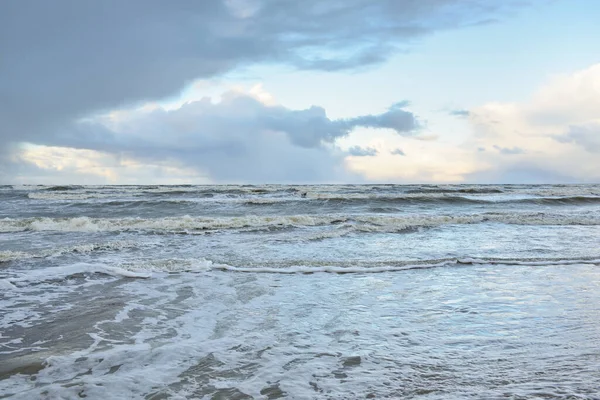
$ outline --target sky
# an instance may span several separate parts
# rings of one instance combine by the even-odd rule
[[[85,184],[344,183],[600,183],[600,0],[279,0],[127,0],[79,1],[3,0],[0,4],[0,184]]]

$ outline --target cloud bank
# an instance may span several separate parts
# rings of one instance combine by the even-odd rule
[[[366,139],[364,145],[397,150],[382,152],[376,157],[365,157],[354,159],[347,163],[350,170],[358,173],[373,181],[400,182],[553,183],[600,182],[600,63],[572,74],[552,78],[526,101],[517,103],[488,103],[457,114],[465,120],[465,128],[472,132],[462,143],[447,142],[440,131],[441,139],[436,141],[409,140],[398,135],[383,136],[379,139]]]
[[[330,119],[323,108],[315,106],[302,110],[293,110],[280,105],[266,104],[255,94],[236,91],[223,93],[219,101],[207,98],[185,104],[179,108],[171,110],[161,108],[124,110],[77,122],[37,139],[36,144],[67,149],[90,150],[154,165],[170,161],[182,168],[191,168],[212,181],[225,182],[299,182],[358,181],[360,177],[347,172],[343,167],[343,159],[347,154],[335,146],[336,139],[348,136],[358,126],[390,130],[398,135],[411,136],[416,133],[419,125],[415,116],[395,105],[380,115],[365,115],[347,119]],[[376,155],[371,149],[356,149],[354,153],[364,155]],[[36,159],[29,151],[28,160]]]
[[[466,176],[467,179],[479,181],[539,182],[600,182],[600,77],[600,63],[570,75],[555,77],[534,94],[529,101],[521,103],[501,103],[489,104],[470,110],[469,120],[475,133],[468,145],[477,148],[486,148],[485,152],[479,152],[477,158],[478,170]]]
[[[195,79],[210,79],[238,68],[260,63],[286,64],[301,69],[329,70],[352,69],[381,62],[399,50],[403,50],[415,39],[436,31],[483,23],[517,6],[518,2],[479,0],[383,0],[376,2],[361,0],[338,2],[278,0],[187,0],[163,1],[129,0],[83,1],[59,0],[48,2],[31,0],[9,1],[0,2],[0,74],[2,81],[0,88],[0,128],[2,142],[18,140],[34,141],[47,134],[47,130],[88,115],[171,95]]]
[[[266,103],[249,93],[226,92],[220,101],[206,98],[172,110],[135,108],[174,94],[196,79],[214,79],[249,66],[271,64],[323,71],[354,70],[383,62],[396,52],[408,50],[415,40],[434,32],[487,23],[524,4],[520,1],[458,0],[355,0],[340,2],[274,0],[144,1],[140,0],[91,2],[64,0],[49,1],[0,1],[0,178],[5,181],[28,173],[45,179],[49,171],[69,179],[83,173],[111,180],[137,168],[191,180],[267,182],[385,180],[410,181],[600,181],[598,154],[600,150],[600,65],[554,80],[525,102],[488,104],[449,112],[469,124],[474,134],[461,146],[443,141],[444,132],[428,132],[403,101],[378,114],[366,114],[344,119],[331,119],[319,105],[297,110]],[[373,144],[366,142],[342,152],[336,144],[359,128],[373,133]],[[54,161],[62,158],[83,158],[94,162]]]

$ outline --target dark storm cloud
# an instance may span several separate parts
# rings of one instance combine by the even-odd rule
[[[381,62],[398,49],[406,48],[410,40],[435,31],[480,23],[515,6],[504,1],[476,0],[384,0],[373,2],[369,0],[329,1],[241,0],[207,1],[115,0],[92,1],[82,0],[5,0],[0,3],[0,104],[0,133],[5,141],[36,141],[64,123],[96,112],[171,95],[194,79],[214,77],[241,66],[267,62],[290,64],[299,68],[330,70],[354,68]],[[360,124],[388,125],[392,129],[404,123],[402,111],[391,111],[379,121],[367,120]]]
[[[378,151],[374,148],[370,147],[366,147],[354,146],[348,149],[348,153],[353,156],[365,157],[366,156],[374,156],[378,154]]]

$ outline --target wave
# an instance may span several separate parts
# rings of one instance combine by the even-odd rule
[[[66,185],[62,186],[53,186],[47,187],[41,190],[50,191],[64,191],[77,190],[84,189],[84,186],[76,185]]]
[[[356,185],[315,185],[297,186],[275,185],[250,186],[244,185],[160,186],[69,186],[33,186],[13,187],[20,194],[27,189],[29,199],[52,201],[71,200],[89,201],[109,198],[115,201],[150,201],[167,197],[171,200],[191,201],[240,202],[250,205],[267,205],[278,202],[293,202],[300,201],[351,204],[360,204],[364,203],[386,205],[423,204],[439,204],[456,205],[510,203],[545,205],[580,205],[600,203],[600,187],[596,185],[555,186],[537,185],[520,186],[516,185],[472,186],[453,185],[445,186],[385,185],[372,186]]]
[[[376,273],[448,267],[474,265],[504,265],[508,266],[515,265],[529,266],[588,265],[600,265],[600,257],[589,257],[574,259],[546,258],[513,259],[495,258],[479,258],[464,257],[456,258],[420,260],[376,261],[328,263],[317,266],[311,259],[311,264],[295,264],[283,265],[279,262],[276,266],[262,265],[237,266],[215,263],[202,259],[203,271],[217,270],[229,272],[256,273],[297,274],[317,273],[321,272],[342,274],[347,273]]]
[[[101,263],[89,263],[81,262],[70,265],[20,271],[19,275],[8,278],[0,279],[0,289],[11,290],[17,290],[22,287],[45,282],[59,282],[76,277],[96,275],[104,275],[122,278],[136,278],[145,279],[164,276],[164,273],[205,272],[215,268],[220,269],[223,265],[214,263],[210,260],[200,259],[187,260],[176,259],[172,260],[162,260],[142,261],[114,266]]]
[[[440,263],[430,264],[425,263],[419,264],[396,265],[374,266],[369,267],[361,266],[337,266],[333,265],[325,266],[316,266],[300,265],[283,268],[271,267],[237,267],[226,265],[216,265],[213,269],[231,272],[258,273],[285,274],[309,274],[322,272],[327,273],[345,274],[346,273],[378,273],[400,271],[418,269],[425,269],[449,266],[458,263],[455,261],[445,261]]]
[[[32,259],[58,257],[67,254],[75,253],[82,254],[100,251],[118,251],[138,247],[137,243],[130,241],[112,241],[114,242],[100,243],[82,244],[42,250],[33,252],[15,251],[0,251],[0,264],[15,261]]]
[[[67,200],[80,200],[97,199],[110,198],[115,197],[115,193],[88,192],[61,192],[53,191],[47,192],[41,191],[39,192],[32,192],[27,194],[27,198],[35,200],[48,200],[52,201]]]
[[[150,192],[97,192],[93,191],[75,192],[52,192],[38,191],[27,193],[26,197],[33,200],[59,201],[80,200],[113,199],[102,203],[107,205],[131,203],[155,203],[168,201],[175,202],[193,202],[204,201],[225,202],[248,202],[265,200],[282,201],[292,201],[295,199],[289,197],[285,198],[261,197],[249,195],[245,196],[228,193],[215,193],[203,192],[181,191],[174,190],[170,191]],[[17,197],[23,197],[20,193]]]
[[[252,216],[213,218],[185,216],[181,217],[171,217],[151,219],[133,218],[111,219],[82,217],[66,218],[35,218],[13,219],[7,218],[0,220],[0,232],[41,231],[88,232],[115,231],[170,231],[174,232],[216,230],[237,228],[283,226],[287,225],[300,226],[313,226],[334,224],[338,221],[344,221],[345,217],[333,216],[320,216],[298,215],[296,216]]]
[[[572,215],[540,213],[484,213],[482,214],[450,215],[408,215],[404,216],[363,214],[357,215],[328,214],[324,215],[250,216],[213,218],[185,216],[148,219],[138,218],[96,218],[84,217],[62,218],[32,218],[14,219],[8,218],[0,219],[0,232],[49,231],[76,232],[102,232],[147,231],[180,232],[188,233],[234,229],[257,229],[291,227],[307,227],[337,225],[343,223],[351,224],[355,229],[363,231],[398,231],[414,228],[456,224],[460,225],[491,222],[518,225],[600,225],[600,216],[580,214]]]
[[[5,291],[13,290],[18,289],[17,286],[16,286],[7,279],[0,279],[0,290]]]
[[[544,197],[523,199],[507,200],[503,201],[505,202],[526,203],[542,205],[562,205],[569,204],[573,205],[584,204],[600,204],[600,196],[571,196],[567,197]]]
[[[195,272],[205,272],[215,268],[220,268],[226,265],[222,264],[216,263],[210,260],[202,258],[186,259],[159,259],[141,260],[134,262],[123,263],[119,265],[119,268],[138,273],[172,273]]]
[[[456,266],[479,265],[504,265],[539,266],[600,265],[600,258],[564,259],[499,259],[459,258],[436,260],[406,261],[392,262],[369,262],[348,264],[347,262],[338,264],[314,265],[260,266],[234,266],[202,259],[184,259],[143,261],[115,266],[97,263],[76,263],[71,265],[23,271],[17,276],[0,279],[0,288],[6,292],[17,291],[21,288],[46,282],[59,282],[74,278],[96,275],[105,275],[119,278],[142,279],[163,278],[167,274],[201,273],[220,272],[236,273],[299,274],[329,273],[336,274],[365,274],[406,271],[424,269],[444,268]]]
[[[91,275],[96,274],[127,278],[149,278],[153,276],[149,273],[141,272],[126,269],[115,266],[111,266],[104,264],[80,263],[76,263],[71,265],[52,267],[30,270],[21,273],[19,276],[3,279],[5,288],[10,288],[9,284],[15,288],[45,282],[62,281],[69,278],[85,275]]]
[[[425,194],[421,193],[401,195],[379,195],[359,194],[347,195],[341,196],[337,194],[309,194],[306,196],[310,200],[317,200],[338,203],[361,203],[370,204],[375,203],[398,204],[452,204],[456,205],[463,204],[508,204],[512,203],[523,204],[550,205],[561,205],[570,204],[574,205],[595,204],[600,204],[600,196],[593,195],[589,196],[544,197],[512,198],[501,197],[497,198],[486,198],[468,197],[436,193]]]
[[[454,266],[459,265],[519,265],[528,266],[577,265],[585,264],[588,265],[600,265],[600,259],[560,260],[546,260],[542,261],[538,260],[520,260],[482,259],[451,259],[433,263],[425,262],[411,264],[363,266],[342,266],[338,265],[316,266],[300,265],[283,268],[271,267],[237,267],[226,265],[215,265],[212,269],[230,272],[251,273],[288,274],[302,274],[323,273],[346,274],[350,273],[355,274],[378,273],[404,271],[422,269],[429,269]]]
[[[330,263],[321,265],[297,264],[272,266],[266,265],[235,266],[211,261],[203,258],[197,259],[182,259],[143,261],[115,266],[105,264],[79,263],[65,266],[44,268],[35,270],[22,271],[20,275],[8,278],[0,279],[0,288],[7,290],[16,290],[29,285],[47,282],[58,282],[73,278],[94,275],[104,275],[122,278],[137,278],[141,279],[162,278],[167,274],[204,273],[217,272],[240,273],[295,274],[329,273],[336,274],[366,274],[467,266],[471,265],[518,266],[532,266],[536,267],[553,266],[586,265],[600,265],[600,257],[593,257],[576,259],[511,259],[489,258],[448,258],[450,259],[373,262],[350,262]]]
[[[426,194],[430,193],[445,194],[457,193],[468,194],[495,194],[506,193],[502,190],[497,188],[458,188],[454,189],[446,188],[421,188],[419,189],[411,189],[406,191],[405,193],[410,194]]]

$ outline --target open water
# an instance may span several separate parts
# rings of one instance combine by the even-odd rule
[[[277,399],[357,399],[362,398],[475,399],[600,399],[600,185],[408,185],[220,186],[0,186],[0,398],[33,399]]]

